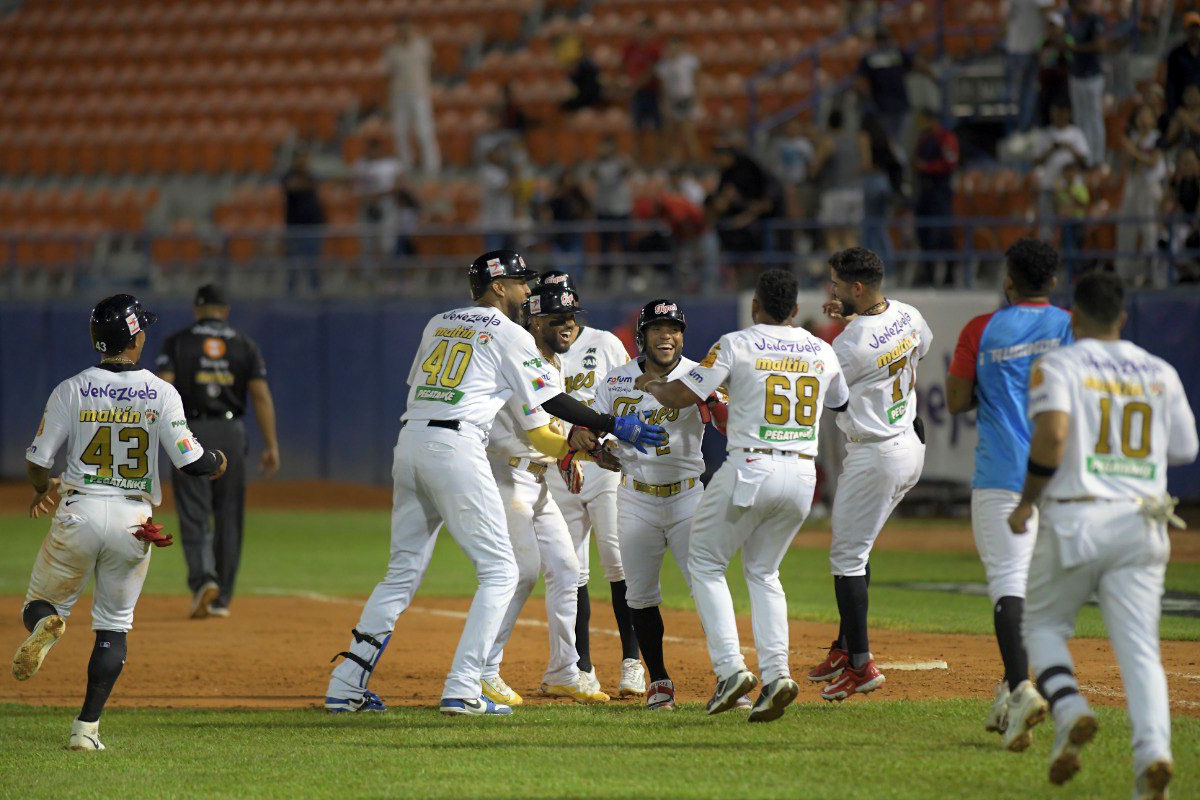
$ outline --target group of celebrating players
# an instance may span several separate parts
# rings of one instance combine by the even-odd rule
[[[683,356],[686,314],[672,298],[651,300],[638,315],[634,361],[614,335],[582,324],[585,309],[568,273],[534,271],[512,250],[485,252],[468,269],[472,304],[435,316],[426,325],[408,376],[409,394],[394,454],[390,557],[386,575],[370,595],[326,690],[324,706],[335,713],[384,710],[368,682],[424,575],[443,524],[471,560],[479,582],[442,693],[440,711],[449,715],[507,715],[524,699],[500,677],[504,648],[540,574],[544,574],[550,657],[538,692],[587,704],[608,702],[590,657],[589,538],[594,531],[623,648],[617,694],[645,697],[648,710],[673,710],[676,692],[665,661],[660,573],[668,549],[684,575],[700,616],[716,678],[709,715],[747,706],[752,723],[779,719],[800,692],[790,673],[787,604],[778,568],[812,506],[820,424],[830,414],[846,438],[846,455],[833,503],[830,561],[841,628],[825,659],[806,675],[831,702],[878,689],[885,681],[870,652],[867,628],[869,554],[886,520],[921,475],[926,449],[915,393],[918,363],[929,352],[933,334],[918,309],[883,295],[884,264],[873,252],[855,246],[830,258],[831,297],[824,312],[847,323],[831,346],[796,324],[798,281],[787,271],[762,272],[751,303],[752,326],[722,336],[699,363]],[[1096,721],[1079,692],[1066,644],[1079,608],[1096,591],[1121,665],[1134,728],[1135,797],[1163,797],[1171,775],[1169,707],[1156,634],[1173,506],[1166,492],[1166,465],[1191,462],[1197,453],[1196,425],[1174,368],[1118,337],[1124,320],[1122,287],[1107,275],[1088,275],[1075,287],[1073,316],[1048,304],[1058,257],[1045,243],[1023,240],[1008,253],[1007,308],[973,321],[961,334],[947,389],[952,412],[979,407],[980,440],[972,501],[973,527],[986,569],[1005,674],[986,722],[1014,752],[1028,748],[1031,728],[1052,713],[1056,730],[1049,778],[1059,784],[1079,770],[1079,750],[1096,732]],[[103,301],[92,314],[92,337],[103,360],[56,388],[27,458],[35,491],[32,514],[56,514],[32,576],[23,619],[30,633],[12,662],[15,677],[30,678],[65,627],[65,617],[94,569],[96,640],[84,709],[72,726],[71,748],[99,750],[98,715],[117,678],[151,546],[171,543],[148,518],[160,495],[153,479],[159,442],[182,470],[218,476],[224,459],[192,437],[174,388],[135,366],[154,316],[125,294]],[[749,595],[758,674],[747,669],[725,573],[739,550]],[[702,442],[709,423],[727,437],[728,457],[705,487]],[[87,569],[65,581],[57,551],[73,552]],[[70,456],[61,480],[49,478],[54,454],[66,442]],[[55,488],[68,500],[55,507]]]

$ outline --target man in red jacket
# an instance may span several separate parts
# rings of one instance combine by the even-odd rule
[[[917,285],[930,285],[934,283],[934,266],[939,261],[946,261],[945,285],[953,285],[955,268],[951,254],[955,247],[954,229],[944,223],[953,213],[952,175],[959,165],[960,156],[959,145],[956,134],[942,126],[936,110],[922,109],[918,114],[919,134],[914,161],[918,181],[915,207],[916,231],[922,256]]]

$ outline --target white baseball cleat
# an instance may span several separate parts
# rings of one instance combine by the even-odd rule
[[[1049,710],[1049,706],[1029,680],[1024,680],[1009,696],[1007,720],[1003,740],[1005,749],[1014,752],[1021,752],[1027,749],[1032,741],[1031,729],[1047,717]]]
[[[603,692],[594,667],[587,672],[580,670],[579,672],[580,678],[587,686],[592,693],[601,693]]]
[[[65,631],[65,619],[57,614],[52,614],[39,620],[30,634],[18,649],[12,660],[12,675],[18,680],[27,680],[37,672],[49,650],[61,637]]]
[[[662,710],[667,711],[675,709],[675,693],[673,683],[670,679],[658,680],[650,684],[647,694],[647,708],[653,711]]]
[[[1171,760],[1163,758],[1153,762],[1139,774],[1136,780],[1133,796],[1133,800],[1164,800],[1168,797],[1167,788],[1173,774],[1173,764]]]
[[[75,718],[73,722],[68,746],[71,751],[102,751],[106,749],[99,739],[98,734],[98,722],[85,722]]]
[[[481,686],[483,695],[500,705],[517,706],[523,704],[523,698],[505,682],[499,674],[493,677],[481,679]]]
[[[1098,728],[1098,723],[1091,713],[1084,711],[1070,722],[1056,727],[1056,735],[1050,756],[1049,779],[1052,784],[1061,785],[1071,779],[1081,768],[1080,755],[1081,748],[1092,740]]]
[[[644,695],[646,691],[646,677],[644,668],[639,659],[623,659],[621,667],[621,677],[618,688],[618,696],[623,697],[633,695]]]
[[[1002,679],[996,688],[994,702],[985,720],[985,729],[990,732],[1001,733],[1005,731],[1008,712],[1008,707],[1010,692],[1007,681]]]

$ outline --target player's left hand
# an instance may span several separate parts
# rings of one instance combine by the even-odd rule
[[[569,448],[573,450],[578,450],[588,452],[594,451],[599,443],[599,438],[593,431],[585,427],[577,426],[573,426],[567,436]]]
[[[269,477],[279,470],[280,462],[278,447],[264,449],[260,461],[260,471],[264,476]]]
[[[29,516],[36,519],[42,515],[52,513],[57,507],[61,499],[58,491],[60,484],[60,478],[51,478],[44,492],[35,492],[30,505]]]
[[[218,460],[218,464],[217,468],[213,473],[209,475],[209,480],[216,480],[223,476],[228,466],[228,460],[224,453],[218,449],[214,449],[214,453]]]
[[[579,494],[582,490],[584,478],[581,463],[576,459],[577,451],[571,449],[564,457],[557,462],[559,473],[571,494]]]
[[[1018,535],[1027,534],[1028,523],[1034,512],[1034,506],[1026,502],[1020,502],[1007,519],[1011,532]]]
[[[660,379],[653,378],[647,374],[643,373],[636,378],[634,384],[634,388],[639,391],[646,391],[646,386],[653,381],[660,380]]]
[[[616,417],[614,424],[613,434],[619,439],[633,446],[641,452],[646,453],[645,445],[656,447],[664,445],[668,438],[664,427],[648,423],[633,413]]]
[[[830,299],[825,302],[822,307],[823,313],[830,318],[837,320],[844,319],[844,307],[841,301],[836,299]]]
[[[594,450],[589,451],[589,455],[597,465],[606,470],[614,472],[619,472],[621,468],[621,463],[618,457],[604,444],[599,444]]]

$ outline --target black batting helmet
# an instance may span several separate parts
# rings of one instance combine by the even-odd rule
[[[576,293],[577,298],[579,294],[572,278],[569,273],[558,270],[551,270],[542,272],[538,280],[538,285],[543,285],[558,286],[569,290]]]
[[[686,329],[686,318],[684,313],[675,301],[668,299],[659,299],[648,302],[639,312],[636,328],[636,344],[639,352],[645,349],[644,327],[660,320],[670,320],[679,323],[683,329]]]
[[[118,294],[103,299],[93,308],[90,319],[90,332],[94,349],[107,355],[113,355],[121,352],[129,346],[137,333],[153,325],[158,319],[156,314],[144,310],[136,297],[128,294]]]
[[[469,267],[468,274],[472,298],[476,299],[483,295],[492,281],[504,278],[515,278],[529,280],[539,277],[538,272],[528,267],[522,256],[513,250],[500,249],[487,252],[475,259]]]
[[[529,298],[525,301],[524,308],[526,318],[564,314],[575,314],[584,313],[577,294],[573,290],[557,285],[540,285],[534,288]]]

